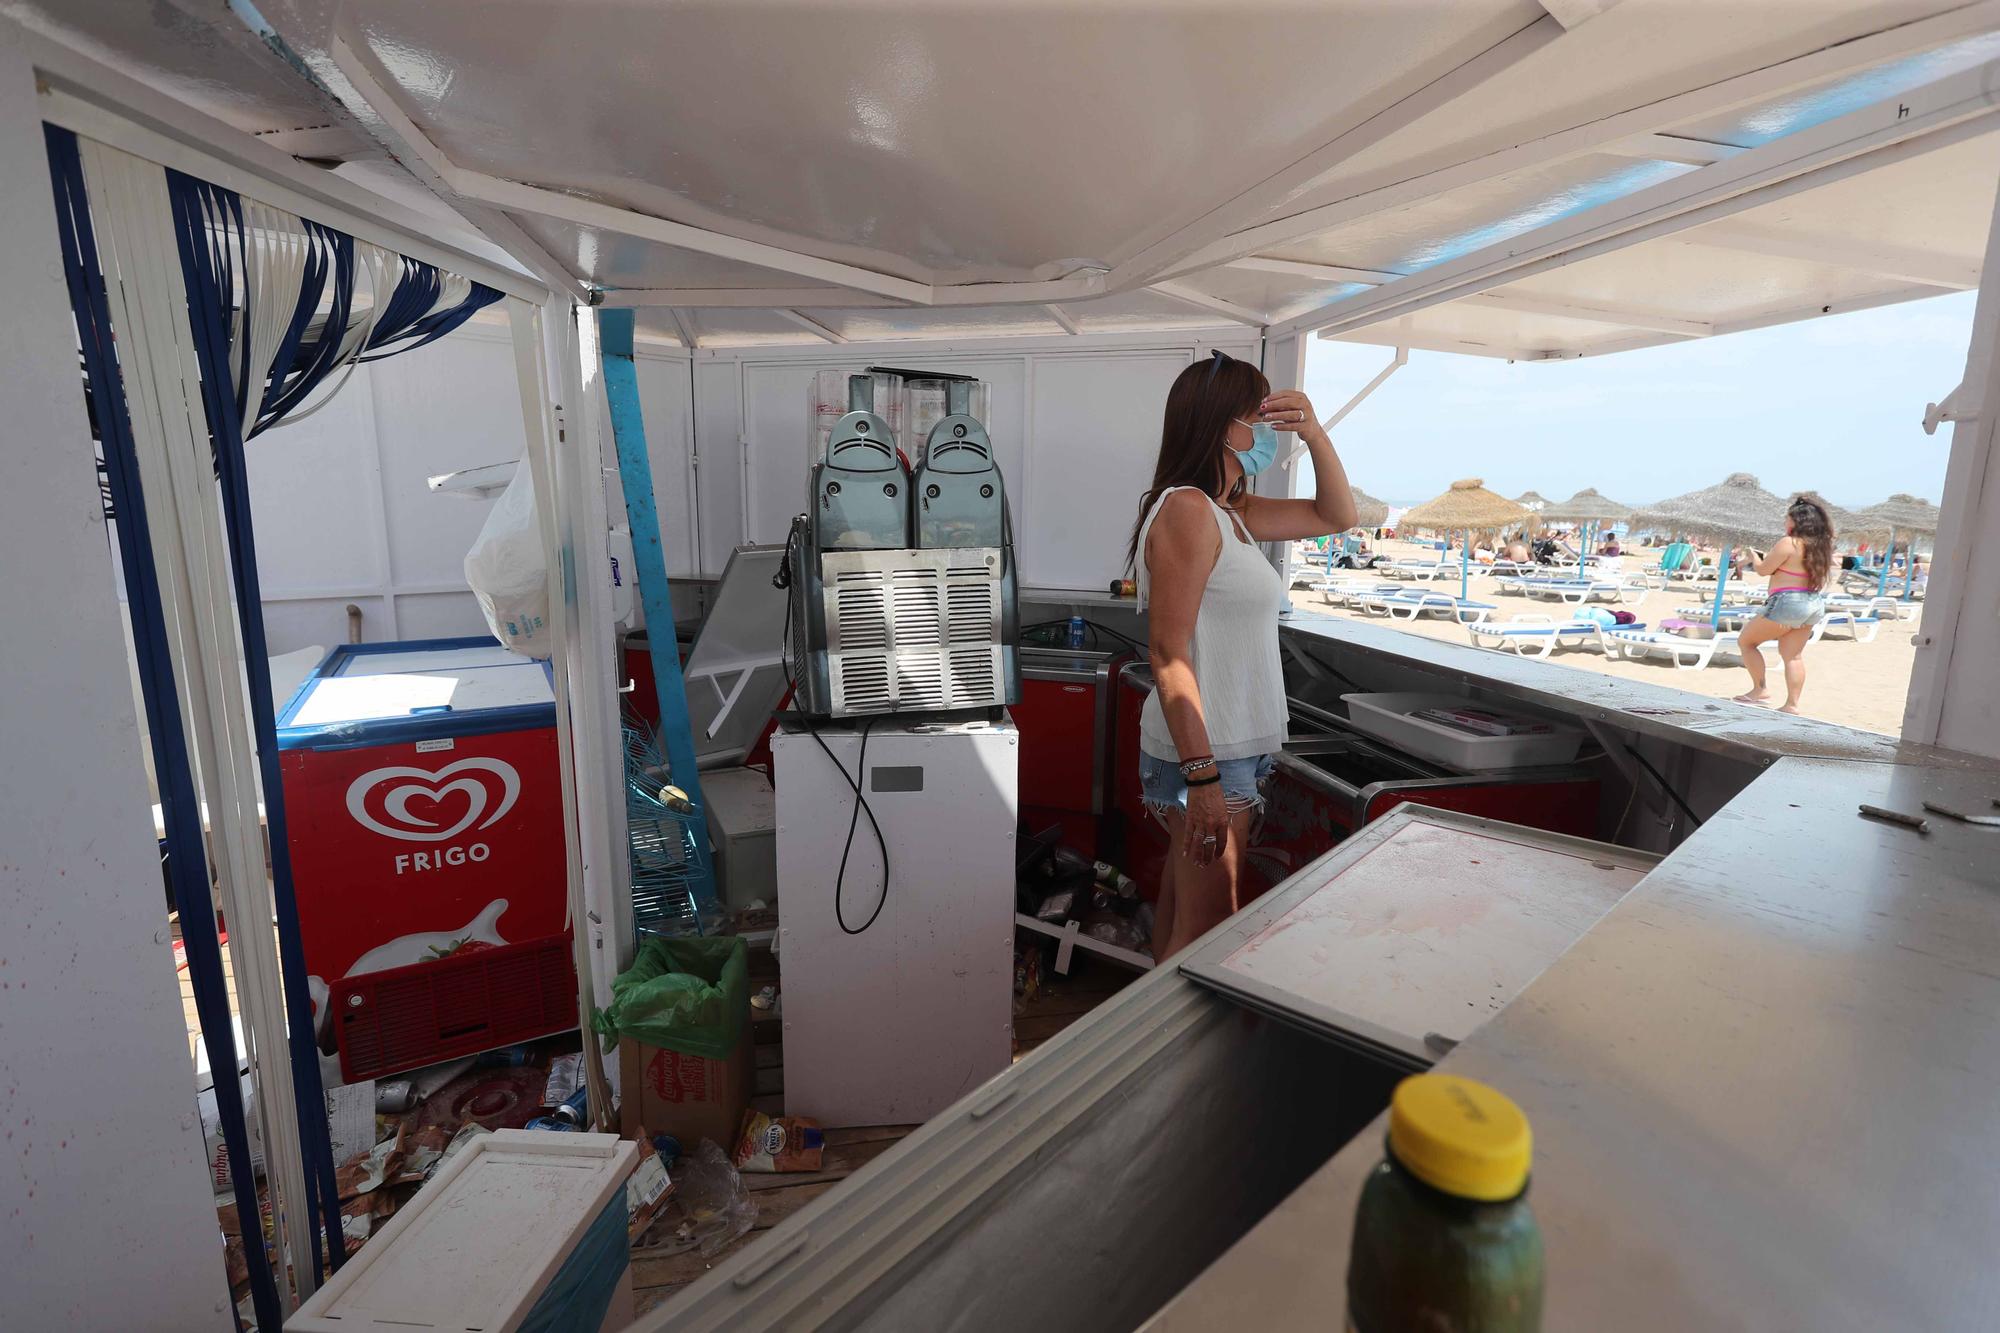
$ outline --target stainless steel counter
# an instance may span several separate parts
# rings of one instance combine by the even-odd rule
[[[2000,775],[1964,766],[1782,758],[1698,831],[1530,987],[1439,1066],[1502,1087],[1531,1117],[1537,1145],[1531,1199],[1548,1241],[1548,1333],[1672,1330],[1967,1330],[2000,1328],[2000,1177],[2000,833],[1931,816],[1928,836],[1856,817],[1861,801],[1914,812],[1925,797],[1990,812]],[[1353,1209],[1362,1177],[1381,1153],[1379,1120],[1292,1194],[1147,1326],[1153,1330],[1326,1328],[1339,1324]],[[1481,653],[1482,676],[1506,678],[1505,663]],[[1570,704],[1583,673],[1564,673]]]
[[[1282,619],[1283,633],[1304,640],[1321,640],[1471,688],[1479,696],[1515,699],[1734,758],[1768,760],[1786,756],[1991,767],[1991,762],[1807,718],[1706,698],[1664,685],[1640,682],[1404,632],[1386,624],[1296,611]]]

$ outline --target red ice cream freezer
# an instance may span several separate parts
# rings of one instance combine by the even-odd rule
[[[386,1074],[571,1028],[577,1023],[577,997],[569,939],[565,854],[553,690],[545,664],[515,655],[484,637],[338,646],[289,699],[277,722],[288,836],[304,954],[322,1048],[337,1049],[349,1080]]]

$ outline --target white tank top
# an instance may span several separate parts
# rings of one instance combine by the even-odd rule
[[[1279,642],[1279,615],[1286,595],[1282,580],[1258,547],[1245,540],[1234,517],[1204,494],[1218,523],[1222,545],[1199,604],[1190,653],[1212,753],[1219,761],[1279,752],[1289,730]],[[1175,763],[1180,760],[1156,690],[1142,706],[1140,747],[1145,754]],[[1140,530],[1136,578],[1139,608],[1148,606],[1150,581],[1146,545],[1161,503],[1176,490],[1197,488],[1176,486],[1159,495]]]

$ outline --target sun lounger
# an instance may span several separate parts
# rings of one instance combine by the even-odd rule
[[[1677,669],[1698,669],[1707,667],[1719,652],[1736,653],[1738,635],[1732,631],[1719,632],[1712,637],[1698,638],[1634,627],[1621,627],[1604,631],[1606,638],[1618,645],[1620,655],[1627,660],[1643,660],[1654,655],[1668,658]]]
[[[1558,622],[1549,617],[1531,614],[1512,618],[1506,622],[1483,621],[1466,625],[1473,645],[1500,651],[1510,651],[1520,656],[1545,659],[1559,646],[1595,646],[1608,657],[1618,655],[1615,645],[1605,638],[1609,627],[1594,619],[1575,619]],[[1645,630],[1644,624],[1619,628]]]
[[[1462,624],[1476,623],[1484,620],[1495,609],[1491,604],[1476,602],[1439,592],[1408,589],[1385,595],[1364,596],[1360,600],[1359,606],[1365,613],[1386,615],[1393,619],[1413,620],[1423,614],[1450,614]]]
[[[1341,579],[1324,581],[1314,586],[1329,604],[1360,608],[1362,598],[1370,596],[1384,596],[1406,591],[1401,585],[1374,580]]]
[[[1839,630],[1844,631],[1849,638],[1859,642],[1873,642],[1880,630],[1881,617],[1872,611],[1863,612],[1851,610],[1831,610],[1819,621],[1815,638]]]

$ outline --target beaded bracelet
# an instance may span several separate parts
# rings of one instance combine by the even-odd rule
[[[1180,772],[1185,776],[1215,764],[1214,755],[1204,755],[1184,761],[1179,765]]]

